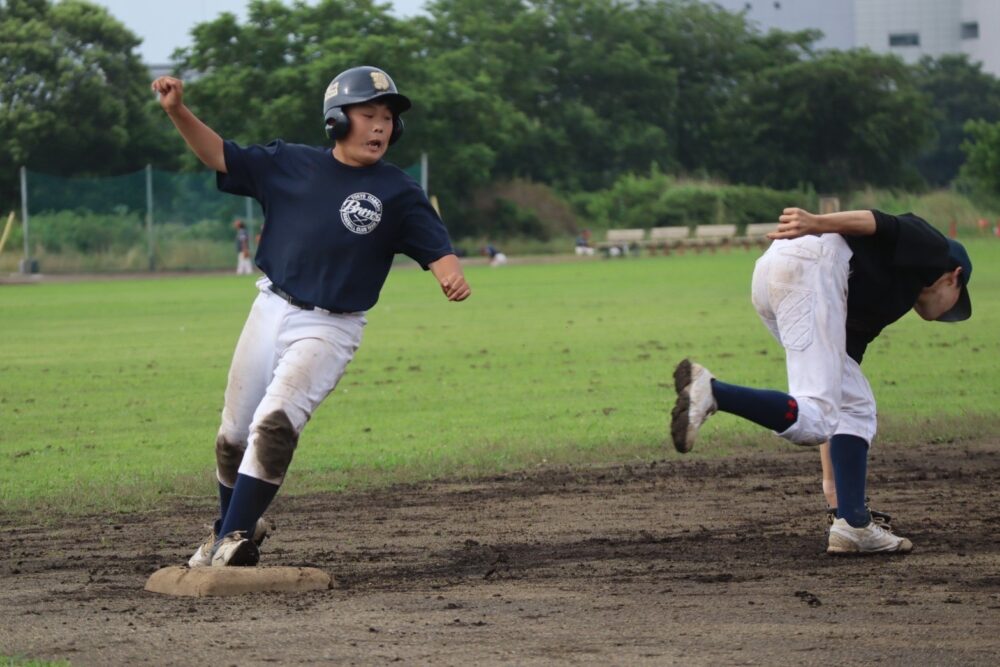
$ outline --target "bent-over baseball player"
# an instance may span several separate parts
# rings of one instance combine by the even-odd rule
[[[775,240],[754,267],[751,298],[760,318],[785,349],[789,393],[743,387],[718,381],[706,368],[685,358],[673,371],[677,397],[672,413],[671,434],[677,451],[690,452],[704,421],[717,410],[732,413],[768,428],[797,445],[817,445],[829,439],[837,502],[837,515],[829,530],[827,553],[910,552],[911,540],[894,535],[886,524],[874,521],[865,503],[868,450],[876,432],[876,406],[872,391],[860,367],[868,343],[912,308],[924,320],[954,322],[972,316],[968,287],[972,266],[965,248],[913,214],[891,215],[876,210],[853,211],[816,215],[798,208],[786,208],[770,238]]]
[[[334,146],[316,147],[281,142],[243,147],[223,139],[183,105],[183,82],[170,76],[160,77],[152,83],[161,105],[191,149],[205,165],[216,171],[219,190],[255,198],[261,205],[266,218],[255,259],[264,276],[257,281],[258,293],[234,352],[215,449],[220,513],[210,536],[189,560],[190,567],[253,565],[259,561],[259,547],[268,527],[261,518],[283,481],[305,424],[325,397],[333,391],[360,344],[368,310],[375,305],[396,253],[404,253],[432,272],[448,301],[464,301],[471,293],[443,223],[418,184],[398,168],[382,160],[390,146],[403,134],[402,114],[412,105],[383,70],[366,66],[342,71],[327,87],[323,104],[325,131]]]

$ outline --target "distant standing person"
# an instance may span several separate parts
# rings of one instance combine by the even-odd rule
[[[764,324],[785,349],[789,393],[727,384],[716,379],[706,368],[685,358],[673,372],[678,397],[672,413],[671,433],[677,451],[690,451],[705,420],[718,410],[735,414],[767,428],[797,445],[818,445],[828,440],[836,492],[837,512],[829,531],[827,553],[844,554],[911,551],[912,545],[908,539],[894,535],[888,525],[874,520],[866,504],[867,457],[877,426],[875,397],[860,367],[867,346],[887,327],[912,309],[926,321],[957,322],[972,316],[968,285],[973,267],[965,248],[913,214],[891,215],[878,211],[853,211],[816,215],[797,208],[785,209],[775,230],[767,236],[775,241],[756,263],[752,283],[752,302]]]
[[[259,290],[233,355],[215,449],[220,515],[209,536],[189,560],[190,567],[253,565],[259,560],[258,544],[267,529],[261,518],[283,482],[304,427],[322,401],[334,390],[360,344],[368,310],[375,305],[396,253],[406,254],[432,273],[448,301],[464,301],[471,293],[445,227],[417,182],[382,158],[404,131],[400,115],[412,106],[385,72],[374,67],[354,67],[336,76],[327,87],[323,102],[325,132],[333,145],[311,147],[277,140],[267,145],[241,146],[223,139],[183,105],[183,82],[173,77],[159,77],[152,84],[164,109],[193,152],[216,173],[220,190],[257,199],[266,215],[256,260],[265,275],[256,282]]]
[[[234,224],[236,232],[237,266],[236,273],[239,275],[247,275],[252,273],[252,265],[250,257],[250,248],[249,233],[244,222],[238,219]]]

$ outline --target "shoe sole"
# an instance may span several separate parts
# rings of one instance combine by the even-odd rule
[[[258,521],[255,526],[254,536],[252,540],[258,548],[262,545],[264,541],[270,537],[273,529],[272,524],[262,517]],[[197,557],[203,548],[199,547],[195,554],[188,560],[188,568],[207,567],[212,565],[211,560],[211,556],[199,558]]]
[[[893,549],[889,549],[870,551],[862,551],[856,548],[833,546],[828,546],[826,553],[833,556],[868,556],[885,555],[906,554],[912,551],[912,544],[908,539],[903,538],[902,542]]]
[[[694,443],[688,440],[687,435],[689,424],[690,397],[689,388],[692,378],[692,365],[690,360],[686,359],[678,364],[673,374],[677,400],[672,411],[671,428],[671,436],[676,450],[680,453],[687,453],[691,451]]]
[[[213,567],[250,567],[259,564],[260,552],[256,545],[250,540],[243,540],[233,551],[226,563],[217,565],[213,562]]]

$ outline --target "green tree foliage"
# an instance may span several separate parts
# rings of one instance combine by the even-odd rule
[[[492,183],[520,177],[568,191],[601,189],[624,173],[646,171],[651,164],[663,169],[704,170],[720,121],[717,111],[740,79],[768,64],[796,62],[816,36],[810,33],[760,35],[750,31],[742,17],[702,3],[659,0],[632,4],[613,0],[495,0],[434,0],[427,5],[427,15],[402,22],[391,17],[383,6],[364,0],[323,0],[313,5],[255,0],[244,25],[228,14],[195,29],[195,45],[182,53],[181,69],[204,73],[189,86],[189,103],[226,137],[258,142],[280,135],[289,140],[319,143],[323,139],[318,119],[319,93],[334,74],[361,61],[386,68],[416,104],[407,118],[407,139],[393,149],[392,159],[402,165],[416,160],[420,150],[430,153],[432,190],[440,196],[450,223],[464,233],[473,194]]]
[[[971,63],[966,54],[942,56],[938,59],[924,58],[916,68],[917,84],[932,100],[931,106],[935,114],[934,123],[938,138],[929,150],[922,154],[917,162],[918,169],[930,184],[938,186],[948,185],[957,175],[965,157],[961,148],[964,137],[964,127],[967,121],[979,119],[991,122],[1000,121],[1000,79],[983,72],[981,63]]]
[[[995,203],[1000,196],[1000,122],[991,123],[983,120],[967,121],[964,129],[969,138],[960,146],[968,158],[961,169],[961,177],[968,181],[978,193],[991,197]]]
[[[476,192],[469,207],[468,218],[474,234],[496,239],[514,236],[535,239],[544,241],[577,233],[580,228],[577,217],[570,204],[549,186],[521,179],[495,183]]]
[[[911,162],[933,135],[928,97],[917,89],[912,70],[896,57],[873,54],[867,50],[830,51],[794,62],[765,68],[751,76],[729,97],[716,137],[724,140],[715,156],[714,168],[734,181],[786,188],[809,182],[819,190],[838,191],[865,184],[888,185],[914,183],[916,176]]]
[[[80,0],[64,0],[56,4],[47,0],[8,0],[0,3],[0,204],[17,200],[17,169],[22,166],[54,174],[106,174],[132,170],[161,155],[163,134],[158,132],[152,119],[148,72],[134,52],[140,41],[104,9]]]
[[[567,189],[596,189],[624,171],[648,168],[652,162],[665,167],[673,162],[666,127],[676,100],[676,73],[670,64],[670,57],[649,33],[645,17],[637,7],[606,0],[542,0],[529,6],[541,28],[527,38],[544,46],[548,55],[535,65],[535,58],[518,65],[513,76],[537,79],[533,96],[511,97],[519,110],[530,118],[530,130],[516,147],[499,165],[506,174],[520,175]]]
[[[688,181],[665,174],[655,168],[645,175],[625,174],[605,190],[577,195],[574,203],[597,228],[643,228],[720,223],[742,225],[775,220],[784,207],[797,206],[816,209],[816,193],[810,190],[775,190],[763,187],[719,184],[705,181]]]
[[[215,20],[197,25],[193,31],[193,46],[177,51],[179,72],[198,72],[185,88],[185,102],[223,136],[243,142],[265,142],[278,136],[288,141],[314,144],[325,142],[322,117],[323,92],[334,75],[361,62],[385,68],[398,80],[410,82],[418,68],[410,61],[420,48],[412,28],[390,15],[387,5],[365,0],[322,0],[310,6],[300,0],[289,5],[277,0],[254,0],[249,4],[247,22],[239,23],[234,15],[222,12]]]
[[[511,181],[542,184],[599,210],[606,220],[634,217],[641,227],[734,210],[734,201],[677,186],[681,175],[719,177],[750,186],[839,190],[861,184],[899,187],[919,180],[911,163],[933,137],[933,122],[959,122],[963,101],[935,118],[930,100],[951,95],[948,83],[970,98],[985,76],[965,61],[940,60],[913,68],[892,57],[866,52],[815,52],[816,32],[758,32],[744,17],[695,0],[430,0],[424,15],[399,20],[378,0],[251,0],[246,22],[226,13],[195,27],[193,45],[176,53],[190,108],[225,138],[261,144],[278,137],[295,142],[325,144],[320,103],[329,79],[348,67],[366,63],[385,68],[413,101],[403,141],[393,147],[390,160],[407,167],[425,151],[430,155],[430,189],[439,197],[448,226],[459,236],[498,228],[551,229],[534,203],[481,195]],[[190,170],[204,170],[178,138],[148,91],[149,77],[133,53],[138,40],[103,10],[79,0],[0,0],[0,186],[10,193],[19,163],[47,173],[101,175],[138,168],[148,161],[167,169],[179,160]],[[629,182],[643,192],[668,176],[675,179],[669,195],[629,200]],[[490,209],[510,222],[490,226]],[[588,199],[581,192],[606,193],[617,192]]]
[[[96,253],[114,251],[124,252],[141,242],[143,232],[142,227],[124,215],[97,214],[86,211],[78,212],[65,210],[56,213],[40,215],[32,217],[31,234],[38,246],[48,252],[58,252],[69,250],[85,253]]]
[[[729,148],[720,144],[718,136],[726,122],[727,101],[739,93],[741,83],[768,67],[778,67],[797,62],[810,52],[812,43],[819,38],[819,33],[810,31],[791,33],[774,31],[764,36],[748,26],[743,15],[727,12],[710,3],[658,1],[638,4],[636,10],[643,18],[642,30],[649,34],[662,52],[669,55],[669,64],[677,83],[672,92],[676,99],[672,106],[659,105],[655,110],[667,130],[673,160],[688,173],[704,171],[716,164],[711,157],[720,151],[725,157]]]
[[[392,148],[391,161],[404,166],[417,161],[422,150],[430,153],[432,188],[443,199],[446,217],[477,188],[494,178],[494,158],[503,145],[519,135],[511,106],[503,101],[491,72],[468,64],[477,45],[445,50],[432,57],[426,36],[435,32],[425,20],[402,21],[390,15],[387,5],[365,0],[321,0],[312,5],[301,2],[287,4],[274,0],[255,0],[250,3],[247,22],[240,24],[230,13],[195,28],[192,47],[179,51],[179,70],[202,73],[186,87],[186,103],[224,137],[244,143],[263,143],[275,138],[316,145],[326,143],[322,117],[322,92],[337,73],[360,64],[371,64],[390,72],[401,92],[413,98],[415,106],[405,117],[405,139]],[[188,165],[198,164],[190,155]]]

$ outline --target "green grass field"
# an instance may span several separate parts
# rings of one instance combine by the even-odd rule
[[[550,463],[640,460],[677,456],[668,442],[667,421],[674,394],[670,374],[675,363],[690,354],[728,382],[785,388],[783,353],[759,322],[749,302],[749,278],[757,251],[729,253],[467,268],[474,297],[462,304],[446,303],[429,274],[407,268],[395,269],[369,321],[364,343],[336,392],[323,404],[302,436],[284,493],[499,471]],[[11,518],[43,509],[55,516],[79,512],[144,509],[162,503],[164,498],[213,494],[214,441],[230,355],[255,292],[252,279],[218,276],[0,286],[0,512]],[[968,243],[975,265],[972,287],[975,318],[958,326],[924,322],[911,313],[870,346],[865,367],[879,401],[883,440],[920,442],[994,436],[1000,407],[1000,241],[978,240]],[[790,447],[762,430],[727,414],[711,419],[693,457],[720,456],[750,447]]]

